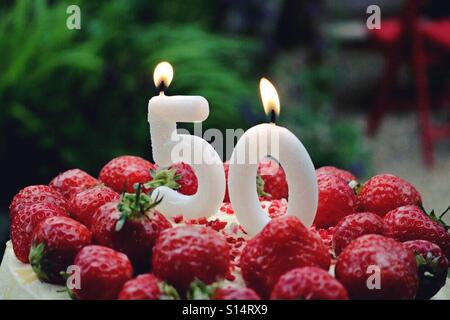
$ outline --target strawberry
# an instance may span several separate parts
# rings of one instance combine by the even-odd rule
[[[161,231],[171,227],[171,223],[154,208],[159,202],[154,203],[148,195],[142,193],[139,189],[135,194],[127,193],[123,195],[122,199],[107,203],[98,208],[92,219],[92,228],[93,236],[97,243],[114,248],[116,250],[125,253],[132,262],[136,270],[148,270],[151,262],[152,249]]]
[[[140,157],[135,156],[125,155],[113,159],[102,168],[99,175],[99,179],[106,185],[119,193],[125,192],[132,193],[134,192],[134,185],[138,183],[142,184],[152,180],[151,171],[156,169],[156,165]]]
[[[279,163],[272,159],[268,158],[261,161],[258,166],[258,171],[257,184],[259,177],[261,178],[263,183],[262,187],[263,192],[266,194],[266,198],[275,199],[288,199],[288,186],[285,173]],[[261,195],[261,192],[258,193]]]
[[[94,187],[84,190],[74,195],[69,202],[69,212],[73,218],[90,228],[92,216],[97,209],[104,204],[111,201],[119,199],[120,195],[108,187],[103,185],[99,185]]]
[[[32,267],[38,278],[42,281],[53,283],[63,284],[65,281],[61,273],[66,271],[68,266],[73,264],[74,258],[81,248],[91,243],[91,232],[82,224],[66,216],[54,216],[42,220],[34,229],[31,239],[31,248],[29,256],[29,260]]]
[[[331,166],[324,166],[316,170],[316,175],[323,174],[335,175],[345,180],[347,183],[351,181],[356,181],[357,179],[351,172]]]
[[[339,281],[338,281],[325,270],[315,267],[304,267],[294,269],[281,276],[275,286],[271,294],[271,299],[276,300],[348,300],[348,295],[346,290]]]
[[[115,231],[116,225],[120,217],[120,213],[118,209],[118,206],[121,200],[119,199],[104,204],[98,208],[92,216],[90,229],[92,233],[93,240],[98,244],[109,247],[113,248],[113,235]]]
[[[86,300],[109,300],[116,299],[124,284],[133,277],[133,268],[127,256],[110,248],[97,245],[90,245],[81,249],[76,256],[74,263],[79,269],[80,273],[80,286],[73,289],[71,294],[77,299]]]
[[[400,243],[393,239],[385,237],[381,235],[364,235],[350,243],[341,253],[338,257],[335,270],[336,277],[346,288],[351,299],[415,299],[418,286],[417,268],[414,254]]]
[[[383,219],[379,216],[375,214],[366,212],[362,212],[349,215],[343,218],[337,225],[334,231],[333,238],[333,247],[336,255],[339,255],[342,250],[355,239],[366,234],[379,234],[383,235],[386,231]]]
[[[24,188],[17,193],[14,197],[9,207],[10,217],[11,221],[17,213],[22,210],[27,206],[38,203],[44,203],[51,204],[64,210],[68,207],[63,195],[53,188],[45,185],[33,185]]]
[[[215,290],[211,298],[213,300],[262,300],[254,290],[244,287],[228,286],[223,288],[219,288]]]
[[[101,182],[87,173],[79,169],[71,169],[61,173],[52,180],[49,185],[63,194],[65,198],[69,200],[72,196],[79,192],[92,187],[101,183]]]
[[[209,284],[224,278],[229,268],[230,260],[229,246],[225,238],[217,232],[207,227],[192,225],[186,225],[172,228],[162,231],[153,249],[152,264],[153,271],[156,276],[167,281],[174,286],[180,292],[184,293],[194,279],[197,279]]]
[[[318,207],[314,223],[319,228],[324,228],[334,226],[345,216],[354,213],[356,209],[356,196],[351,188],[345,180],[335,175],[319,174],[317,177],[319,193],[319,198]]]
[[[163,282],[156,277],[152,274],[142,274],[135,278],[127,281],[123,286],[118,296],[117,300],[178,300],[179,296],[176,290],[172,287]]]
[[[332,245],[332,241],[334,233],[335,227],[331,227],[326,229],[318,229],[314,226],[311,226],[310,228],[310,232],[316,232],[320,237],[325,246],[327,247],[331,254],[333,252]]]
[[[252,289],[235,285],[225,284],[222,282],[218,282],[208,285],[204,284],[202,281],[196,280],[191,283],[189,291],[187,294],[188,300],[261,300],[258,294]]]
[[[240,260],[240,265],[243,277],[248,287],[254,289],[261,297],[265,298],[269,297],[273,287],[281,275],[292,269],[307,266],[316,266],[328,270],[330,263],[330,256],[327,249],[318,235],[310,232],[295,216],[282,216],[273,219],[265,226],[261,232],[252,239],[248,241],[243,250]]]
[[[407,205],[421,205],[422,201],[419,193],[413,185],[406,181],[400,178],[390,174],[379,174],[369,179],[362,187],[358,195],[359,210],[375,213],[382,216],[388,212],[399,207]]]
[[[428,241],[424,240],[413,240],[402,243],[404,246],[415,254],[418,268],[419,288],[415,299],[429,299],[432,297],[445,285],[447,276],[447,271],[450,265],[447,259],[439,246]]]
[[[10,235],[14,251],[17,258],[24,263],[28,263],[31,244],[32,231],[39,222],[48,217],[59,216],[67,216],[67,213],[62,209],[54,205],[47,203],[38,203],[40,202],[26,206],[16,213],[13,218],[11,224]]]
[[[194,195],[197,191],[198,183],[197,178],[191,166],[185,163],[182,162],[171,165],[169,168],[162,168],[158,170],[152,175],[152,180],[144,186],[149,189],[155,189],[161,186],[165,186],[175,190],[185,195]]]
[[[420,208],[416,206],[409,205],[407,206],[400,207],[389,212],[384,216],[384,221],[387,228],[386,236],[388,236],[402,242],[412,240],[426,240],[436,244],[443,250],[447,258],[450,258],[450,235],[442,225],[432,219]]]

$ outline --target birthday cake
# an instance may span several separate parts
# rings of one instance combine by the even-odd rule
[[[21,262],[15,255],[11,241],[6,242],[6,249],[0,267],[0,299],[21,299],[28,300],[32,299],[45,300],[67,300],[71,298],[63,285],[59,285],[47,283],[40,280],[30,264]],[[218,212],[206,221],[201,220],[199,221],[188,221],[188,223],[195,224],[204,224],[217,230],[225,235],[228,235],[232,239],[244,238],[245,235],[240,228],[228,203],[224,203]],[[174,226],[184,224],[181,216],[175,218]],[[242,279],[237,280],[236,277],[239,277],[239,273],[233,272],[234,282],[242,282]],[[263,201],[263,205],[268,212],[271,203]],[[273,206],[272,213],[284,208],[279,209]],[[235,248],[237,243],[234,243]]]
[[[240,224],[226,193],[222,205],[213,215],[197,218],[187,218],[182,213],[168,217],[158,211],[159,204],[165,200],[149,197],[152,192],[163,185],[189,197],[197,192],[196,176],[190,166],[180,163],[162,169],[139,157],[123,156],[110,161],[101,171],[98,179],[77,168],[61,173],[47,185],[30,186],[23,189],[15,196],[10,205],[11,233],[0,268],[0,299],[11,299],[269,299],[450,299],[450,289],[446,283],[450,245],[450,235],[442,224],[442,218],[434,214],[427,215],[421,207],[421,196],[411,184],[393,175],[376,175],[359,187],[351,173],[331,167],[316,169],[319,192],[319,204],[314,225],[307,229],[298,218],[286,214],[289,190],[282,167],[265,175],[265,168],[273,166],[273,160],[260,162],[257,185],[261,206],[270,221],[257,236],[250,236]],[[225,163],[225,176],[229,166]]]

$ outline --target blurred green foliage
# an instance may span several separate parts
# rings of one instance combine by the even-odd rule
[[[0,123],[2,130],[8,121],[14,121],[17,126],[17,135],[43,135],[47,139],[36,139],[36,143],[43,143],[42,147],[52,147],[52,137],[48,135],[50,129],[46,122],[49,115],[56,116],[55,112],[61,112],[64,106],[64,102],[59,100],[57,89],[65,89],[66,93],[68,88],[61,88],[62,83],[58,80],[63,76],[65,85],[71,85],[75,79],[100,73],[102,61],[96,54],[96,48],[93,42],[75,43],[74,38],[75,34],[70,32],[65,28],[54,28],[55,25],[65,25],[66,17],[58,12],[65,12],[65,7],[59,6],[52,9],[48,8],[44,1],[21,1],[16,2],[8,14],[3,14],[0,19],[0,97],[2,105]]]
[[[32,183],[44,183],[59,171],[72,167],[80,167],[94,174],[112,157],[128,153],[150,157],[150,143],[147,116],[147,100],[155,94],[151,71],[161,59],[171,62],[175,70],[175,77],[168,94],[203,95],[209,100],[211,113],[204,127],[227,128],[247,128],[256,121],[253,114],[263,116],[257,89],[260,72],[268,66],[261,66],[262,57],[260,41],[242,36],[226,35],[215,26],[215,5],[206,0],[176,1],[117,0],[109,1],[71,1],[19,0],[0,4],[0,153],[5,167],[15,168],[5,173],[10,189],[6,194],[8,198],[21,186]],[[360,157],[358,137],[352,125],[338,125],[325,115],[308,108],[308,104],[297,112],[292,109],[291,121],[292,127],[298,127],[301,138],[311,151],[314,161],[319,164],[332,163],[343,165]],[[67,30],[66,25],[68,4],[78,4],[82,10],[81,30]],[[317,96],[312,100],[325,98],[324,92],[317,89],[318,75],[314,71],[301,83],[303,92]],[[243,103],[255,109],[249,120],[242,107]]]
[[[255,95],[255,82],[252,78],[257,51],[256,43],[250,39],[246,40],[223,37],[200,31],[197,27],[189,26],[178,27],[165,24],[154,25],[151,30],[139,34],[136,38],[136,42],[140,50],[148,53],[147,57],[144,62],[148,68],[155,66],[159,61],[166,60],[170,61],[174,66],[176,74],[173,83],[173,90],[179,92],[190,92],[207,97],[210,105],[210,115],[204,125],[221,129],[246,127],[247,125],[241,115],[239,106],[242,99],[257,99],[257,91]],[[157,43],[161,48],[152,52],[148,51],[148,43]],[[243,79],[251,79],[249,82]]]
[[[1,109],[0,126],[2,130],[1,153],[9,158],[10,164],[20,165],[21,158],[34,153],[40,153],[32,162],[24,161],[28,171],[32,172],[36,180],[56,174],[55,170],[76,166],[95,173],[110,158],[120,154],[129,153],[149,156],[149,133],[147,119],[147,101],[155,92],[152,77],[153,68],[160,60],[168,60],[174,65],[175,79],[168,93],[196,94],[203,95],[210,101],[211,113],[206,125],[223,129],[229,127],[245,127],[245,123],[240,114],[239,101],[247,99],[254,99],[253,82],[250,77],[257,50],[257,42],[253,40],[213,34],[194,24],[161,24],[155,16],[147,22],[137,23],[141,19],[137,16],[145,9],[142,1],[130,1],[116,0],[99,5],[88,1],[79,4],[82,9],[82,30],[70,30],[66,29],[66,9],[69,2],[50,5],[44,0],[32,1],[20,0],[2,10],[0,29],[0,93]],[[149,13],[152,7],[159,3],[147,4]]]
[[[289,79],[290,87],[298,89],[301,94],[296,100],[298,105],[294,104],[286,107],[282,118],[285,125],[291,129],[304,143],[313,160],[316,167],[331,165],[352,170],[355,174],[364,175],[370,168],[369,153],[364,144],[362,134],[353,122],[337,118],[333,111],[332,83],[336,80],[336,74],[333,69],[325,65],[301,66],[301,72],[297,73],[288,70],[286,66],[281,65],[281,69]]]

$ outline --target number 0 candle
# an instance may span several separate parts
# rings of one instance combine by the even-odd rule
[[[165,186],[158,187],[151,195],[154,200],[158,198],[163,199],[157,208],[160,212],[169,217],[181,214],[188,218],[208,217],[217,211],[223,199],[225,190],[225,176],[222,162],[218,154],[208,142],[197,136],[181,134],[177,134],[177,122],[201,122],[208,118],[209,112],[209,106],[207,100],[200,96],[167,96],[163,93],[169,85],[173,77],[173,70],[170,64],[162,61],[154,70],[154,82],[160,92],[159,96],[151,97],[148,106],[148,118],[151,136],[153,157],[158,166],[167,167],[174,163],[175,158],[191,165],[197,177],[198,183],[197,193],[191,196],[184,195]],[[174,151],[181,150],[181,154]],[[201,159],[195,162],[194,159]]]
[[[270,123],[257,125],[247,130],[237,143],[230,160],[228,182],[229,196],[238,221],[251,236],[255,235],[271,220],[261,207],[255,184],[257,174],[258,162],[267,156],[271,156],[277,159],[284,169],[289,187],[289,194],[287,214],[297,216],[305,226],[310,226],[314,222],[318,201],[318,189],[314,166],[307,151],[299,139],[287,129],[275,124],[275,119],[280,110],[279,98],[275,88],[266,78],[260,80],[260,92],[266,114],[270,115]]]

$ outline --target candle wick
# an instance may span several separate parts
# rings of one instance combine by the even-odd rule
[[[167,87],[164,81],[161,81],[157,88],[157,92],[158,91],[160,95],[165,95],[165,94],[167,90],[168,86]]]
[[[270,112],[270,122],[274,124],[276,123],[276,114],[275,110],[272,109]]]

